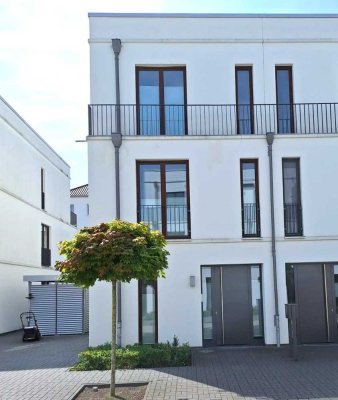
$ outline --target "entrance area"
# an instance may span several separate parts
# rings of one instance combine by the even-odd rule
[[[216,266],[202,266],[201,270],[202,280],[202,312],[203,334],[203,346],[230,345],[246,345],[263,343],[263,317],[262,300],[261,265],[218,265]]]
[[[328,343],[337,341],[338,300],[338,263],[302,263],[300,264],[286,264],[286,271],[287,290],[288,298],[288,303],[296,303],[298,306],[298,322],[297,329],[299,342],[304,344],[311,343]]]

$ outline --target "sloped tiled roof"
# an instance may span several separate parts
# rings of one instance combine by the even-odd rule
[[[88,197],[88,192],[89,192],[88,188],[88,184],[86,184],[75,188],[72,188],[70,191],[70,197]]]

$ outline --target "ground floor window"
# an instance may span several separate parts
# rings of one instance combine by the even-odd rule
[[[158,342],[158,323],[157,300],[157,281],[151,282],[139,281],[139,342],[143,344],[153,344]]]

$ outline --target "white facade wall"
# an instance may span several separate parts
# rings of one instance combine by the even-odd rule
[[[89,202],[88,197],[77,197],[71,196],[70,200],[70,204],[75,206],[74,207],[74,212],[77,216],[77,226],[76,224],[77,229],[81,229],[82,227],[89,226]]]
[[[120,70],[121,104],[136,104],[135,66],[185,66],[187,81],[187,104],[235,104],[235,65],[253,65],[253,95],[255,104],[276,104],[275,65],[291,65],[293,70],[293,88],[294,102],[338,102],[338,43],[337,18],[147,18],[103,16],[91,15],[90,20],[91,99],[92,104],[115,104],[114,57],[111,46],[111,38],[121,38]],[[191,239],[179,240],[168,240],[169,266],[166,280],[158,280],[159,341],[171,340],[174,334],[194,346],[202,345],[200,265],[231,264],[262,264],[263,281],[264,337],[267,344],[275,343],[273,275],[272,270],[268,157],[265,137],[259,135],[222,137],[124,137],[120,153],[121,203],[121,218],[131,221],[137,220],[136,185],[136,160],[189,160],[190,182]],[[287,322],[283,315],[286,298],[285,263],[338,261],[338,187],[334,185],[338,169],[338,135],[294,135],[276,135],[274,146],[274,185],[278,283],[282,344],[288,341]],[[109,137],[89,137],[88,147],[91,224],[113,219],[115,215],[114,148]],[[259,159],[259,186],[261,229],[261,238],[242,239],[240,188],[240,158]],[[282,158],[300,157],[301,190],[304,236],[299,238],[284,238]],[[95,345],[110,340],[110,286],[100,282],[91,290],[90,307],[90,344]],[[122,345],[138,342],[138,308],[137,283],[133,282],[122,286]],[[197,276],[196,287],[189,287],[189,275]]]
[[[69,224],[69,200],[70,168],[4,100],[0,97],[0,221],[0,333],[14,330],[20,327],[19,314],[28,309],[28,302],[25,298],[28,294],[28,284],[22,280],[23,275],[44,274],[55,273],[52,267],[48,268],[41,267],[41,224],[49,225],[50,231],[51,265],[59,258],[57,247],[59,241],[69,238],[75,233],[75,229]],[[45,210],[41,209],[41,182],[40,178],[41,168],[45,170]]]

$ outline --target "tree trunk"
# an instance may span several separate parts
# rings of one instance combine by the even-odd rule
[[[116,359],[116,281],[112,281],[112,332],[111,353],[111,375],[110,396],[115,399],[115,381]]]

